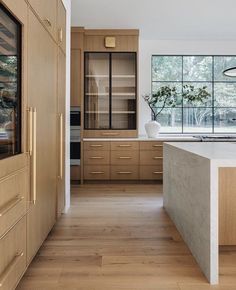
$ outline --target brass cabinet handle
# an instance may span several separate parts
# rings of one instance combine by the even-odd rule
[[[90,157],[90,159],[104,159],[104,157],[97,156],[94,156]]]
[[[15,256],[9,264],[1,275],[0,278],[0,287],[4,286],[4,284],[9,274],[10,274],[12,270],[19,261],[24,255],[24,253],[22,252],[15,255]]]
[[[156,156],[154,157],[152,158],[154,159],[163,159],[163,157]]]
[[[1,217],[6,214],[9,210],[13,209],[17,204],[21,202],[24,198],[25,197],[21,196],[18,195],[1,207],[0,212],[0,217]]]
[[[91,172],[91,174],[104,174],[106,172],[100,171],[95,171]]]
[[[47,26],[51,27],[52,25],[51,21],[47,18],[45,18],[44,21],[45,22]]]
[[[35,107],[33,110],[33,143],[32,160],[32,186],[33,204],[37,203],[36,202],[37,197],[36,182],[36,174],[37,156],[36,148],[37,136],[37,112]]]
[[[60,143],[59,148],[59,174],[58,178],[62,179],[63,177],[63,114],[59,114],[59,141]]]
[[[107,136],[117,136],[121,134],[119,133],[117,133],[113,132],[115,133],[109,132],[103,132],[102,135]]]
[[[163,172],[162,171],[158,172],[160,171],[154,171],[153,174],[163,174]]]
[[[63,39],[63,30],[64,29],[60,28],[58,33],[59,35],[59,42],[62,43]]]
[[[159,144],[156,144],[151,146],[155,147],[163,147],[163,145]]]
[[[99,144],[91,144],[90,147],[103,147],[103,145]]]
[[[132,145],[128,144],[122,144],[118,145],[118,147],[132,147]]]
[[[132,159],[132,157],[126,156],[121,156],[117,158],[121,159]]]
[[[126,171],[121,171],[116,173],[120,174],[132,174],[134,172]]]
[[[32,140],[33,138],[33,133],[32,135],[33,127],[33,119],[32,114],[33,114],[32,110],[33,110],[30,106],[27,111],[28,111],[28,152],[30,156],[32,156],[33,144],[32,146],[33,142]]]

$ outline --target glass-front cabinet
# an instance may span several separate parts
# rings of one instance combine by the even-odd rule
[[[84,121],[84,130],[136,130],[136,126],[137,88],[137,75],[136,52],[115,52],[109,53],[105,52],[87,52],[85,55],[85,84]]]
[[[21,24],[9,14],[4,7],[0,3],[0,159],[1,159],[20,153],[21,149],[21,84],[20,74],[21,60]]]

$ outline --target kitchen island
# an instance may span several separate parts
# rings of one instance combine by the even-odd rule
[[[218,284],[219,260],[219,245],[236,245],[236,144],[232,143],[224,143],[212,142],[208,143],[192,142],[185,143],[176,142],[174,143],[164,143],[164,174],[163,178],[164,196],[164,207],[179,231],[188,246],[203,272],[211,284]]]

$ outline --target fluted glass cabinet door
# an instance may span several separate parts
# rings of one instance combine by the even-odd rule
[[[136,53],[112,53],[112,93],[111,91],[112,96],[111,101],[112,99],[111,129],[136,129]]]
[[[0,3],[0,77],[0,159],[2,159],[17,154],[21,152],[21,80],[20,76],[21,74],[21,25]]]
[[[85,117],[84,121],[85,123],[85,129],[110,129],[110,80],[109,76],[110,70],[110,53],[85,53],[85,113],[84,111]]]

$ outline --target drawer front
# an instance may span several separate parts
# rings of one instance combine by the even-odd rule
[[[158,165],[163,163],[163,158],[162,151],[158,151],[160,150],[156,151],[140,151],[140,165]]]
[[[139,168],[138,166],[134,166],[125,165],[121,166],[111,166],[111,180],[138,180],[139,178]]]
[[[28,170],[23,171],[4,179],[0,184],[0,237],[8,230],[26,213],[26,209],[27,203],[29,196],[29,185]]]
[[[133,141],[135,142],[131,142],[126,141],[122,142],[111,142],[111,150],[113,151],[117,150],[121,151],[134,150],[139,150],[139,142]]]
[[[141,141],[140,144],[140,150],[145,150],[152,151],[150,150],[157,151],[163,152],[163,142],[149,141]]]
[[[57,12],[57,0],[49,0],[51,1],[45,0],[28,0],[29,3],[36,13],[43,23],[44,25],[50,33],[54,38],[57,42],[57,26],[56,22]]]
[[[24,272],[26,268],[26,217],[23,217],[5,236],[0,239],[0,285],[1,285],[0,289],[5,290],[15,289],[16,285]]]
[[[83,133],[83,137],[86,138],[136,138],[138,135],[138,131],[136,130],[84,130]]]
[[[85,165],[84,168],[84,179],[87,180],[109,180],[110,178],[110,166],[97,166]]]
[[[110,161],[110,156],[109,152],[103,151],[99,151],[96,150],[92,151],[84,151],[84,164],[87,165],[109,165]]]
[[[140,166],[140,170],[139,175],[140,173],[140,179],[143,180],[162,180],[163,178],[163,167],[161,163],[160,165],[150,166]]]
[[[84,150],[89,150],[98,151],[102,150],[103,151],[109,151],[110,149],[110,142],[105,142],[107,141],[101,142],[90,141],[86,141],[82,144],[84,144]]]
[[[128,150],[124,151],[122,150],[120,151],[111,151],[111,165],[138,165],[139,163],[139,151],[134,151]]]

